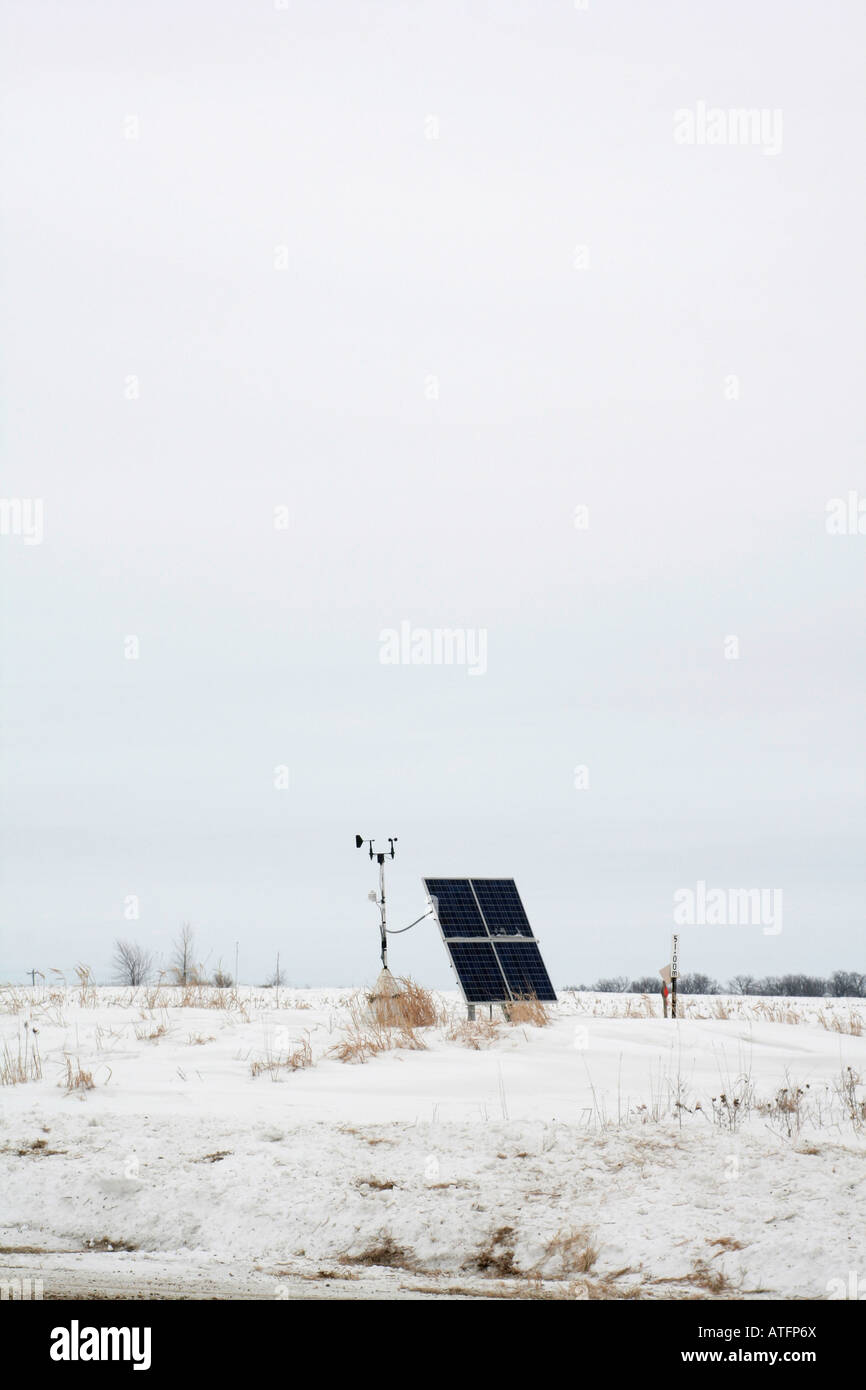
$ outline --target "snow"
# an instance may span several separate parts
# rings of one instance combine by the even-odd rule
[[[682,1000],[686,1018],[661,1019],[659,1000],[585,994],[563,996],[547,1027],[503,1023],[477,1049],[465,1046],[452,1026],[466,1014],[455,995],[438,997],[443,1022],[417,1032],[418,1049],[396,1045],[361,1064],[337,1060],[328,1051],[351,1031],[350,990],[280,991],[240,991],[241,1008],[180,1007],[178,990],[10,990],[0,994],[0,1049],[24,1050],[25,1021],[36,1027],[43,1078],[0,1087],[0,1278],[41,1277],[46,1298],[79,1292],[138,1290],[140,1296],[293,1297],[496,1295],[826,1298],[832,1282],[866,1270],[866,1121],[863,1117],[866,1006],[857,1000]],[[251,1063],[283,1060],[307,1041],[312,1065],[251,1072]],[[68,1090],[66,1060],[92,1074],[92,1089]]]

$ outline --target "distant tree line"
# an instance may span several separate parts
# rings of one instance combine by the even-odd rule
[[[829,997],[866,998],[866,974],[837,970],[829,978],[800,974],[791,974],[758,978],[747,974],[735,975],[725,987],[701,972],[684,973],[677,978],[677,993],[685,995],[758,995],[804,997]],[[631,979],[625,976],[600,979],[592,985],[574,985],[566,988],[581,991],[623,993],[654,993],[661,989],[661,978],[657,975]]]
[[[680,995],[750,995],[804,997],[866,998],[866,974],[837,970],[828,977],[794,974],[758,978],[747,974],[734,975],[725,987],[702,972],[688,972],[677,977],[677,990]],[[169,978],[178,985],[212,984],[221,988],[232,988],[235,981],[219,964],[209,977],[202,964],[196,962],[194,934],[189,923],[183,923],[173,944],[173,952],[168,972]],[[115,943],[114,976],[117,983],[135,986],[147,983],[156,973],[153,954],[133,941],[119,940]],[[593,985],[568,985],[567,990],[609,993],[653,993],[661,991],[661,979],[657,974],[633,979],[623,976],[598,979]],[[280,967],[280,957],[278,952],[275,969],[263,987],[281,987],[286,978]]]

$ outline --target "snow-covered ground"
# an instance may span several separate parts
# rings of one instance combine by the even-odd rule
[[[465,1010],[454,995],[437,996],[440,1021],[407,1037],[377,1033],[390,1047],[361,1062],[340,1060],[332,1049],[355,1040],[349,990],[240,991],[239,997],[200,990],[182,1007],[180,989],[0,990],[0,1066],[42,1077],[0,1086],[0,1279],[42,1279],[44,1297],[416,1297],[447,1296],[828,1298],[855,1274],[866,1289],[866,1010],[857,1000],[681,999],[687,1016],[664,1021],[658,998],[583,994],[563,996],[545,1028],[522,1023],[464,1028]]]

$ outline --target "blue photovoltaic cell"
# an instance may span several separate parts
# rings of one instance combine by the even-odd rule
[[[483,879],[472,879],[472,885],[490,934],[495,937],[503,935],[519,935],[532,937],[533,933],[522,905],[514,880]]]
[[[493,946],[483,942],[471,943],[451,940],[446,943],[467,1002],[472,1003],[492,1003],[509,1001],[510,996],[497,962]]]
[[[500,941],[496,944],[496,952],[511,993],[515,998],[533,996],[542,1001],[556,1001],[556,995],[541,957],[537,942]]]
[[[487,933],[468,880],[464,879],[427,879],[425,884],[430,897],[434,899],[438,918],[445,939],[455,936],[486,937]]]

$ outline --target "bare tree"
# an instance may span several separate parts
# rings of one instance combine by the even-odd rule
[[[828,983],[830,992],[837,997],[866,997],[866,976],[857,972],[845,971],[835,971]]]
[[[685,995],[714,995],[720,992],[718,984],[705,974],[698,972],[689,972],[679,976],[677,983],[678,993]]]
[[[117,982],[133,986],[138,986],[146,983],[152,972],[153,964],[153,954],[136,943],[119,939],[115,943],[113,962]]]
[[[230,973],[222,969],[221,962],[219,962],[213,976],[213,985],[221,989],[233,987],[234,981]]]
[[[756,993],[756,982],[755,977],[749,974],[739,974],[732,977],[729,983],[730,993],[738,995],[750,995]]]
[[[199,974],[194,963],[193,953],[194,945],[194,932],[189,922],[183,922],[174,944],[171,971],[177,984],[184,986],[198,982]]]
[[[780,983],[780,993],[785,996],[794,997],[820,997],[833,992],[829,982],[821,977],[813,977],[803,974],[790,974],[782,977]]]
[[[640,977],[631,981],[627,992],[640,994],[647,993],[654,993],[660,991],[662,983],[660,975]]]

